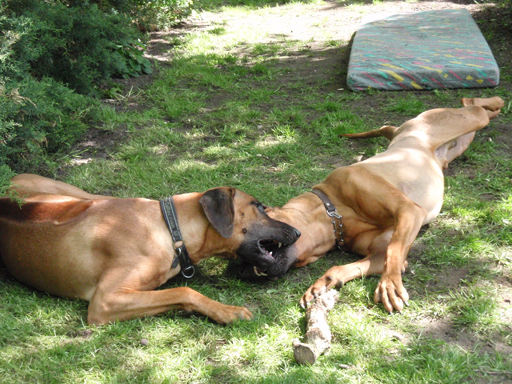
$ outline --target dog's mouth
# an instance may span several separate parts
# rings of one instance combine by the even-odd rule
[[[285,247],[290,246],[274,240],[269,240],[271,239],[268,240],[261,240],[257,243],[260,253],[268,257],[271,257],[275,259],[276,256],[283,246]]]
[[[260,236],[248,236],[235,253],[242,261],[242,268],[238,275],[243,278],[255,279],[262,278],[275,279],[285,274],[291,266],[296,260],[294,249],[294,244],[300,236],[300,232],[296,229],[284,224],[280,225],[285,227],[276,229],[270,228],[257,228]],[[266,235],[261,236],[261,232],[267,232]]]
[[[257,243],[257,247],[261,258],[263,262],[259,266],[253,265],[252,270],[256,277],[267,277],[271,279],[277,278],[277,276],[271,276],[268,270],[277,263],[291,245],[280,242],[276,240],[268,239],[264,240],[259,240]],[[266,267],[262,266],[265,265]]]
[[[253,266],[253,270],[254,274],[258,277],[267,277],[268,275],[265,271],[260,268]]]

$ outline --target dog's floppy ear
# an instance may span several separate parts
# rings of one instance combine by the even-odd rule
[[[233,199],[235,192],[235,188],[223,187],[212,189],[205,192],[199,201],[205,213],[207,218],[212,225],[219,233],[223,238],[228,238],[233,234],[234,206]]]

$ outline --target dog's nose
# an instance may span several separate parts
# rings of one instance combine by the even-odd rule
[[[295,229],[295,234],[296,238],[299,238],[301,236],[301,232],[299,230]]]

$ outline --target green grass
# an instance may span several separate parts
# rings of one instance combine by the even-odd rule
[[[304,313],[297,304],[305,290],[331,266],[354,261],[359,256],[336,251],[306,268],[291,271],[286,277],[274,282],[251,282],[238,279],[236,263],[212,257],[198,266],[198,275],[189,281],[177,276],[164,287],[188,286],[222,303],[245,306],[256,315],[253,321],[220,326],[201,316],[172,311],[159,316],[96,327],[86,325],[87,303],[52,297],[23,286],[4,274],[0,280],[0,381],[8,383],[378,383],[422,383],[512,382],[511,304],[503,299],[512,297],[512,155],[510,145],[512,71],[504,66],[498,89],[354,93],[342,89],[341,67],[323,65],[328,54],[341,55],[347,43],[323,30],[331,22],[325,10],[309,27],[319,34],[299,40],[278,33],[270,45],[263,39],[274,34],[271,26],[231,22],[282,14],[307,15],[326,4],[316,1],[281,1],[278,7],[267,1],[207,1],[201,6],[218,16],[211,27],[171,38],[173,58],[171,65],[160,65],[148,87],[115,94],[115,102],[105,102],[100,112],[103,133],[114,135],[115,143],[104,156],[93,146],[89,152],[72,152],[54,168],[55,177],[94,193],[110,193],[120,197],[141,196],[154,199],[224,185],[236,186],[270,205],[280,205],[318,183],[336,168],[382,152],[388,143],[383,139],[352,141],[338,137],[339,133],[362,132],[387,124],[398,125],[426,109],[446,106],[457,107],[459,98],[500,95],[507,102],[502,115],[477,135],[469,150],[451,164],[446,176],[445,203],[441,215],[421,233],[411,251],[404,283],[412,299],[402,314],[389,315],[372,300],[379,277],[369,277],[351,282],[340,290],[340,301],[328,316],[334,341],[330,353],[320,358],[314,366],[299,366],[294,361],[291,343],[305,334]],[[368,13],[387,4],[376,0],[372,5],[348,1],[346,12]],[[71,160],[80,157],[92,159],[85,164]]]

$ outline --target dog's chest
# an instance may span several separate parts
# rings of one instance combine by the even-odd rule
[[[165,268],[162,272],[161,276],[159,280],[158,285],[159,286],[166,283],[169,280],[177,275],[178,275],[181,270],[181,268],[178,259],[178,262],[165,263]],[[175,256],[174,255],[170,255],[169,257],[171,261],[173,260]]]

